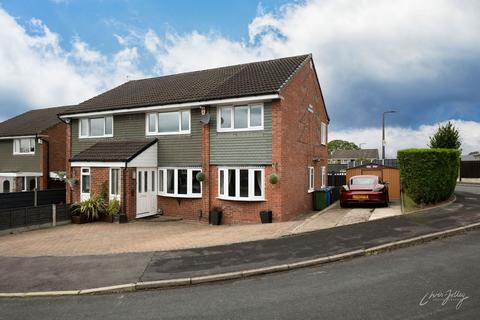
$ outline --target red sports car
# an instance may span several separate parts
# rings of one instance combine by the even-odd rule
[[[358,176],[354,176],[350,178],[347,185],[345,185],[341,188],[340,201],[341,207],[345,207],[351,204],[378,204],[388,206],[389,199],[388,192],[388,185],[380,180],[378,176],[368,175],[360,175]]]

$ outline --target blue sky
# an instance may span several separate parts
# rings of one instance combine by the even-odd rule
[[[31,108],[78,103],[127,80],[312,52],[332,122],[330,137],[348,137],[353,130],[364,139],[370,140],[367,132],[376,138],[380,120],[379,114],[386,109],[396,109],[398,113],[389,117],[390,136],[403,140],[413,139],[408,143],[414,146],[425,145],[429,133],[440,121],[455,120],[462,129],[466,149],[479,149],[477,136],[471,134],[472,129],[480,131],[480,57],[480,4],[475,0],[456,1],[442,0],[342,1],[326,0],[292,1],[281,0],[253,1],[174,1],[82,0],[0,1],[0,67],[3,71],[0,81],[0,121]],[[403,147],[402,141],[390,141],[397,148]],[[378,139],[366,146],[377,147]]]

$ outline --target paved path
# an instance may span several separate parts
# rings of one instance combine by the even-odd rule
[[[0,318],[12,320],[89,319],[115,320],[132,319],[350,319],[477,319],[480,312],[480,269],[475,267],[480,265],[480,231],[474,231],[465,235],[444,239],[418,246],[403,249],[379,255],[370,256],[311,268],[236,281],[168,290],[154,290],[123,294],[67,297],[0,300]],[[421,299],[432,291],[445,293],[449,289],[459,291],[467,297],[457,309],[458,300],[451,300],[442,306],[442,301],[424,300],[424,305],[420,306]]]
[[[295,262],[372,246],[457,227],[480,221],[480,205],[479,196],[473,193],[457,192],[457,202],[445,207],[417,214],[404,215],[362,223],[355,224],[277,239],[241,243],[224,246],[162,252],[93,256],[63,257],[34,257],[30,258],[2,257],[0,261],[0,292],[17,292],[79,289],[143,281],[178,278],[186,276],[199,276]]]
[[[17,257],[77,256],[163,251],[198,248],[277,238],[285,235],[329,228],[336,226],[362,222],[372,219],[376,212],[384,211],[383,216],[391,216],[397,214],[401,214],[399,204],[392,204],[390,208],[377,208],[372,212],[372,208],[352,209],[342,209],[337,206],[323,213],[306,215],[303,220],[269,224],[211,226],[203,223],[183,221],[159,222],[140,220],[130,223],[121,225],[101,222],[79,225],[69,225],[8,235],[0,236],[0,256]]]

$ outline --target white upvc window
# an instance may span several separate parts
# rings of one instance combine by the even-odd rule
[[[37,188],[37,177],[29,177],[25,176],[21,178],[22,187],[22,191],[32,191]]]
[[[121,194],[121,169],[119,168],[111,168],[110,171],[110,178],[109,199],[111,200],[116,199],[120,201],[121,199],[120,192]]]
[[[239,131],[264,130],[264,104],[248,104],[250,105],[230,106],[221,106],[217,108],[217,131],[220,132]]]
[[[113,137],[113,116],[105,116],[107,117],[83,118],[79,119],[79,138],[96,138],[109,137]]]
[[[190,110],[185,110],[181,111],[174,111],[155,113],[150,113],[146,114],[146,135],[162,135],[185,134],[190,134],[191,130],[191,114]]]
[[[35,154],[35,138],[24,138],[20,139],[14,139],[13,146],[13,154],[16,155],[31,155]]]
[[[314,167],[308,167],[308,192],[313,192],[314,190]]]
[[[90,168],[81,167],[81,177],[80,181],[81,193],[81,200],[85,200],[89,198],[90,196]]]
[[[203,170],[200,168],[187,168],[166,167],[158,169],[158,195],[167,197],[190,198],[202,198],[202,183],[196,179],[196,175]]]
[[[328,181],[327,180],[327,176],[328,178],[327,173],[326,166],[321,166],[321,186],[322,188],[327,186]]]
[[[327,127],[326,123],[322,122],[321,125],[321,143],[322,145],[326,145],[327,143]]]
[[[258,167],[239,167],[235,168],[231,167],[226,167],[218,169],[218,197],[225,200],[248,201],[261,201],[265,200],[265,175],[264,168]]]

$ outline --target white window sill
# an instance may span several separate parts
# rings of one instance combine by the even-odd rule
[[[163,194],[158,193],[157,195],[162,197],[179,198],[188,198],[197,199],[202,198],[202,195],[200,194],[191,195],[185,194],[176,194],[178,195],[172,194],[167,194],[161,193]]]
[[[262,127],[240,128],[237,129],[233,128],[221,128],[217,127],[217,132],[241,132],[256,131],[260,131],[264,130],[264,129],[263,125]]]
[[[32,152],[28,153],[14,153],[12,154],[16,156],[17,155],[21,156],[25,155],[28,156],[35,155],[35,152]]]
[[[96,139],[109,138],[113,138],[113,133],[112,135],[96,136],[79,136],[79,139]]]
[[[230,201],[234,201],[251,202],[259,202],[266,201],[265,198],[250,198],[234,197],[218,196],[217,199]]]
[[[313,193],[314,191],[314,189],[310,189],[309,188],[308,193]]]
[[[189,131],[185,131],[183,132],[172,132],[154,133],[146,133],[146,136],[161,136],[178,135],[188,135],[192,133]]]

